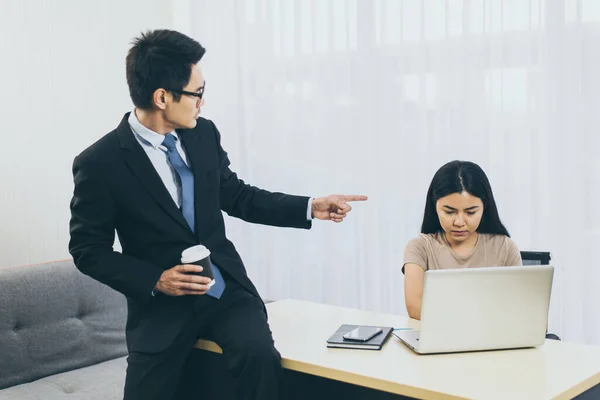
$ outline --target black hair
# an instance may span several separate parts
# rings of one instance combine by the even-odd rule
[[[126,58],[126,76],[131,98],[136,107],[142,109],[151,109],[153,104],[153,93],[160,88],[167,90],[181,90],[188,84],[191,74],[191,67],[199,62],[206,50],[195,40],[179,32],[170,30],[154,30],[142,33],[140,37],[134,39]],[[178,102],[181,95],[173,91],[173,98]]]
[[[452,194],[466,192],[482,200],[484,208],[482,218],[477,232],[510,236],[500,219],[489,180],[483,170],[473,162],[456,160],[446,164],[439,169],[434,176],[428,190],[421,233],[429,234],[443,231],[436,210],[436,203],[439,199]]]

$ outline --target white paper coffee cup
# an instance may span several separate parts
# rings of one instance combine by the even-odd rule
[[[209,286],[213,286],[215,282],[212,268],[210,258],[210,250],[202,245],[197,245],[186,249],[182,252],[181,259],[181,264],[189,264],[198,265],[203,267],[203,271],[198,273],[194,273],[194,274],[207,277],[211,279]]]

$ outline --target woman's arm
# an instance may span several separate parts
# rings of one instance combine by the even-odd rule
[[[422,300],[424,275],[425,271],[423,267],[413,263],[407,263],[404,267],[405,278],[404,287],[406,308],[410,317],[414,319],[420,320]]]

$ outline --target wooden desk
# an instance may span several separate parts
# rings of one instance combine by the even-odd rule
[[[419,322],[405,317],[388,315],[295,300],[283,300],[267,304],[270,324],[276,346],[281,354],[283,368],[401,395],[420,398],[451,399],[475,398],[480,399],[571,399],[600,383],[600,347],[580,345],[548,340],[540,348],[515,350],[435,355],[417,355],[393,335],[380,351],[332,349],[326,347],[326,340],[342,324],[360,324],[418,328]],[[215,352],[222,352],[214,342],[199,340],[195,347]]]

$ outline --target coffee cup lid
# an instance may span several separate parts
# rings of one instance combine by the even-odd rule
[[[204,246],[202,245],[198,245],[185,249],[182,253],[181,262],[184,264],[192,263],[203,259],[207,257],[211,254],[209,250]]]

